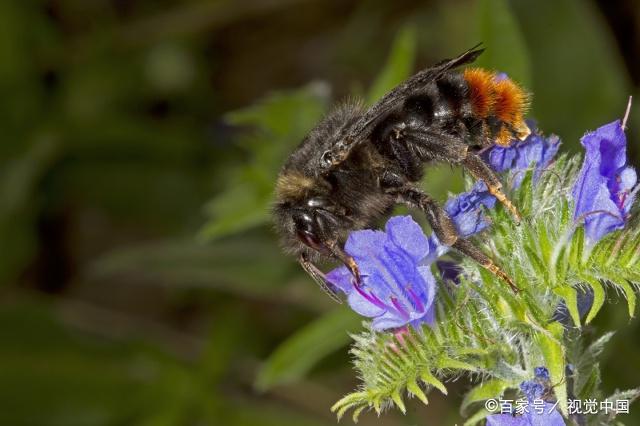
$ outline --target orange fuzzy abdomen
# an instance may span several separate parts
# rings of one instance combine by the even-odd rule
[[[464,71],[463,75],[468,85],[470,101],[475,116],[484,120],[493,117],[503,124],[493,132],[492,136],[496,144],[504,146],[509,146],[513,138],[524,139],[529,135],[530,131],[524,120],[524,116],[528,107],[529,95],[518,85],[508,78],[499,76],[494,72],[476,68],[471,68]]]

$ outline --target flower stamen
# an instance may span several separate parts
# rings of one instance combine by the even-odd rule
[[[390,297],[391,302],[399,314],[406,319],[410,319],[410,315],[409,314],[403,306],[399,303],[397,298],[393,296]]]
[[[389,309],[389,306],[387,305],[371,292],[369,294],[355,281],[357,280],[352,280],[352,284],[358,293],[368,301],[378,307],[382,309]]]
[[[411,297],[412,300],[417,309],[420,313],[424,312],[424,306],[417,295],[416,295],[412,289],[411,285],[409,285],[405,288]]]

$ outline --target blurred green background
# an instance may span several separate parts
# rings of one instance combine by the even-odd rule
[[[335,100],[360,95],[370,102],[414,71],[483,41],[487,49],[480,64],[504,71],[534,92],[532,114],[545,132],[560,134],[566,150],[579,150],[578,138],[586,131],[623,116],[629,94],[640,94],[640,5],[637,1],[517,0],[446,1],[256,0],[251,1],[157,0],[1,0],[0,13],[0,425],[330,425],[336,422],[328,407],[357,384],[349,364],[347,331],[356,332],[362,324],[346,307],[335,305],[280,250],[267,216],[275,173],[287,154]],[[627,321],[624,304],[613,304],[586,333],[593,337],[609,329],[622,328],[603,357],[604,380],[607,390],[639,386],[640,334],[637,321]],[[361,417],[361,425],[449,425],[462,422],[457,410],[466,382],[459,380],[447,398],[434,393],[427,408],[412,400],[406,417],[392,411],[379,418],[370,413]],[[439,199],[462,188],[461,172],[439,167],[429,171],[425,185]],[[640,165],[640,107],[634,108],[628,133],[634,165]],[[640,424],[640,407],[632,406],[626,424]]]

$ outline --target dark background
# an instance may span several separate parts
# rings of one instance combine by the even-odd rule
[[[448,1],[190,0],[2,0],[0,12],[0,425],[335,425],[330,405],[358,384],[349,364],[347,330],[358,331],[361,322],[343,306],[334,306],[280,250],[268,222],[268,207],[274,175],[286,155],[333,101],[358,94],[372,100],[408,74],[483,41],[487,49],[480,63],[506,72],[534,92],[532,112],[542,130],[560,135],[567,151],[577,151],[581,134],[623,116],[629,94],[640,94],[640,4],[636,1],[519,0]],[[591,336],[621,328],[601,360],[606,391],[640,385],[638,323],[627,319],[625,303],[613,303],[586,332]],[[433,392],[429,407],[410,401],[407,414],[363,415],[360,424],[409,425],[446,425],[462,422],[457,410],[466,384],[460,380],[447,398]],[[462,188],[461,172],[438,167],[429,173],[425,184],[439,200]],[[628,132],[633,164],[640,165],[640,107],[634,108]],[[640,409],[634,405],[627,420],[627,425],[640,422]]]

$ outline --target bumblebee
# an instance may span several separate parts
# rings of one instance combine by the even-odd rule
[[[281,170],[276,185],[276,199],[273,209],[274,220],[287,250],[296,256],[307,273],[336,300],[334,287],[316,265],[317,260],[331,258],[346,264],[358,284],[361,280],[358,264],[344,250],[345,240],[351,231],[373,227],[398,204],[404,204],[423,211],[435,234],[441,242],[468,256],[505,281],[517,292],[517,287],[502,269],[468,239],[460,238],[452,220],[441,206],[417,185],[424,176],[424,165],[433,162],[445,162],[462,167],[474,177],[485,182],[490,193],[511,212],[516,221],[521,219],[517,209],[503,193],[501,182],[493,171],[477,154],[477,150],[495,144],[508,147],[515,139],[524,139],[531,133],[524,120],[529,96],[521,87],[507,77],[483,69],[468,68],[458,72],[457,67],[472,63],[484,50],[476,46],[455,58],[442,61],[434,66],[421,71],[388,93],[367,110],[359,102],[344,103],[333,110],[311,131],[291,154]]]

